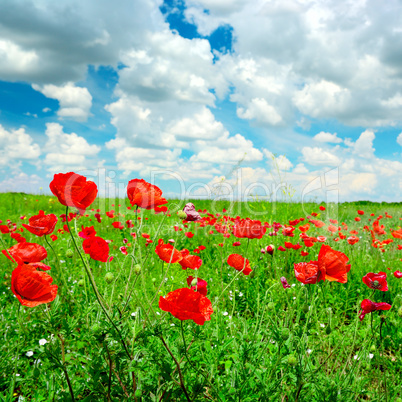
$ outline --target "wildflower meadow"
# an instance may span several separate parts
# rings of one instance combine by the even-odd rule
[[[121,200],[100,199],[96,184],[79,173],[55,174],[49,185],[52,196],[9,193],[0,194],[1,286],[0,400],[4,402],[19,401],[305,401],[313,402],[334,401],[402,401],[402,228],[401,205],[364,202],[339,204],[253,201],[246,202],[165,199],[162,189],[141,179],[128,180],[126,198]]]

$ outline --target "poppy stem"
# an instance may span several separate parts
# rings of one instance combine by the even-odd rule
[[[97,300],[107,318],[115,329],[119,336],[123,347],[131,362],[132,358],[128,350],[125,342],[119,329],[114,322],[110,316],[108,312],[109,306],[105,306],[101,299],[101,295],[100,295],[98,290],[94,279],[87,264],[80,251],[73,235],[71,232],[70,227],[68,223],[68,219],[66,220],[68,229],[74,245],[80,257],[85,268],[85,270],[95,294]],[[66,208],[66,216],[68,216],[68,205]],[[133,380],[135,385],[134,373],[133,375]]]
[[[182,373],[179,362],[177,360],[174,356],[167,344],[162,335],[160,335],[160,338],[165,348],[171,356],[173,359],[176,365],[179,375],[180,382],[180,386],[182,389],[186,397],[187,401],[191,402],[188,392],[185,386]]]
[[[208,383],[211,388],[213,388],[217,395],[218,395],[218,391],[214,388],[216,387],[214,386],[203,372],[203,370],[198,370],[197,367],[194,366],[190,359],[188,355],[188,351],[190,347],[194,340],[194,337],[193,340],[191,342],[189,347],[187,348],[184,332],[183,323],[183,321],[180,321],[181,332],[184,348],[184,353],[186,358],[188,362],[195,371],[200,373]],[[219,400],[221,399],[218,396]]]
[[[68,287],[67,283],[63,270],[61,269],[59,260],[57,255],[54,249],[50,243],[47,237],[47,235],[44,236],[44,237],[47,244],[52,251],[55,257],[56,265],[59,276],[60,275],[63,282],[64,288],[65,286],[65,290],[68,294]]]

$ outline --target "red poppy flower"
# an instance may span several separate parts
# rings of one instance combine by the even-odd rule
[[[173,245],[168,243],[164,245],[164,241],[161,239],[159,239],[158,244],[155,249],[156,254],[160,257],[159,258],[165,262],[170,263],[175,263],[179,262],[183,259],[182,255],[179,250],[175,249]]]
[[[181,288],[167,294],[165,298],[161,296],[159,300],[159,307],[164,311],[170,312],[172,315],[180,320],[193,320],[196,324],[201,325],[210,320],[210,317],[213,312],[212,305],[209,299],[198,292],[195,292],[188,288]]]
[[[22,226],[35,235],[40,237],[44,235],[48,235],[52,233],[58,220],[57,216],[53,214],[47,214],[49,215],[44,214],[44,211],[40,210],[38,215],[33,216],[29,218],[29,224],[22,224]]]
[[[19,243],[26,242],[26,240],[23,236],[18,233],[14,233],[16,232],[10,234],[10,237],[15,240]]]
[[[94,226],[88,227],[84,227],[82,224],[82,231],[78,233],[79,237],[86,239],[96,235],[96,230],[95,232]]]
[[[132,206],[136,205],[138,208],[152,209],[156,207],[167,203],[166,199],[162,197],[162,191],[156,186],[149,183],[142,179],[135,179],[128,182],[127,193],[129,199]]]
[[[4,234],[8,234],[10,231],[9,227],[6,225],[0,225],[0,232]]]
[[[109,246],[107,242],[103,238],[96,236],[91,236],[83,241],[83,247],[85,254],[89,254],[90,258],[91,258],[97,261],[106,262],[109,260]]]
[[[372,289],[376,289],[382,291],[387,291],[388,289],[387,281],[386,276],[388,275],[384,272],[380,272],[377,274],[373,273],[369,273],[365,275],[362,279],[362,280],[368,287]]]
[[[44,247],[35,243],[21,242],[17,244],[6,250],[2,250],[3,254],[9,259],[13,262],[13,260],[19,264],[25,263],[25,264],[37,262],[41,261],[47,257],[47,253]]]
[[[294,227],[284,227],[282,231],[282,234],[285,236],[294,237],[294,233],[293,233],[295,229]]]
[[[324,206],[320,206],[319,208],[321,211],[325,211],[326,208]]]
[[[46,273],[41,271],[37,271],[34,266],[27,264],[21,264],[12,271],[11,285],[11,289],[22,305],[29,307],[34,307],[38,305],[51,302],[56,298],[58,287],[57,285],[51,285],[53,278]]]
[[[191,276],[190,275],[187,279],[187,282],[188,286],[191,286],[191,290],[196,291],[205,296],[207,295],[207,283],[206,281],[201,279],[202,278],[195,278]]]
[[[70,172],[65,174],[61,173],[55,174],[53,180],[49,186],[51,191],[58,199],[61,204],[66,206],[78,208],[82,214],[93,202],[95,200],[98,191],[95,183],[91,181],[87,181],[85,177],[75,173]]]
[[[308,223],[305,224],[298,227],[298,229],[303,233],[307,232],[310,228],[310,224]]]
[[[393,231],[391,230],[392,237],[393,236],[395,238],[402,239],[402,229],[397,230]]]
[[[263,235],[264,235],[266,231],[266,227],[261,225],[261,222],[257,220],[252,220],[248,218],[244,219],[236,220],[233,230],[233,236],[240,238],[244,238],[255,239],[253,238],[261,239]]]
[[[116,221],[117,222],[113,222],[112,225],[114,228],[122,230],[124,229],[124,225],[120,222]]]
[[[359,242],[359,238],[356,236],[351,236],[349,237],[348,237],[347,241],[350,245],[354,245],[355,243]]]
[[[359,210],[356,212],[360,215],[364,215],[364,211],[360,210]]]
[[[251,266],[250,268],[249,260],[238,254],[230,254],[227,260],[228,265],[229,265],[239,271],[242,271],[245,275],[249,275],[252,271]]]
[[[201,258],[196,255],[191,255],[189,254],[189,250],[185,249],[180,251],[182,258],[179,262],[180,266],[181,265],[182,269],[186,269],[189,268],[195,270],[196,270],[200,268],[202,264],[202,262]]]
[[[325,279],[331,281],[336,281],[342,283],[347,283],[347,274],[350,270],[351,266],[352,265],[348,264],[349,258],[343,253],[339,251],[333,250],[330,246],[326,245],[322,245],[318,257],[318,262],[320,269],[325,275]]]
[[[392,306],[390,304],[382,302],[380,303],[375,303],[368,299],[364,299],[361,304],[361,309],[363,309],[359,312],[361,313],[359,317],[361,321],[364,319],[365,315],[374,311],[381,310],[390,310]]]
[[[302,262],[294,264],[294,268],[296,279],[304,284],[314,284],[317,282],[325,279],[325,273],[320,269],[317,261],[312,261],[308,262]]]
[[[397,278],[402,278],[402,272],[398,270],[394,272],[394,276]]]

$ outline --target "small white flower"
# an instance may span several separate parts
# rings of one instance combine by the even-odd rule
[[[18,373],[16,373],[16,376],[20,376],[20,374]]]
[[[359,355],[354,355],[353,359],[354,357],[354,360],[359,360],[361,359],[357,356]]]
[[[243,295],[243,293],[241,291],[239,294],[239,297],[242,297]]]
[[[223,312],[223,315],[226,316],[228,315],[228,312],[224,311],[226,312]]]
[[[292,284],[291,287],[295,287],[296,285],[297,284]]]
[[[42,338],[42,339],[39,340],[39,345],[43,346],[44,345],[47,343],[47,340]]]
[[[375,354],[369,353],[368,357],[371,359],[375,356],[373,355]]]
[[[136,315],[136,312],[132,312],[131,315],[133,317],[137,316]]]
[[[309,354],[313,353],[312,352],[312,350],[311,349],[307,349],[306,353],[307,352]]]
[[[174,326],[176,325],[172,323],[170,326]]]
[[[33,351],[28,351],[27,353],[26,351],[26,356],[29,357],[33,356],[34,352],[33,354]]]
[[[325,328],[325,324],[321,323],[320,322],[320,326],[323,328]]]

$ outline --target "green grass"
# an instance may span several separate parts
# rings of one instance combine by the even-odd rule
[[[248,217],[271,223],[283,223],[315,213],[327,224],[330,218],[346,223],[348,230],[341,231],[349,237],[350,230],[357,230],[361,241],[351,246],[345,240],[334,241],[326,227],[318,229],[311,225],[309,236],[326,235],[329,246],[346,254],[352,267],[346,284],[326,281],[304,286],[295,279],[293,266],[295,262],[317,260],[320,243],[297,250],[277,251],[284,241],[300,242],[298,228],[294,238],[265,235],[260,239],[225,238],[210,226],[200,228],[197,223],[189,223],[186,229],[176,215],[165,216],[148,211],[140,213],[142,225],[121,231],[112,227],[111,222],[136,218],[127,201],[97,199],[90,208],[101,209],[102,223],[97,222],[92,212],[69,222],[80,249],[81,240],[76,233],[81,227],[94,225],[97,235],[109,240],[112,263],[89,262],[99,292],[109,307],[110,322],[98,302],[88,280],[84,267],[68,233],[57,233],[64,225],[60,218],[56,227],[57,240],[51,241],[56,257],[42,238],[36,237],[25,230],[22,234],[28,241],[42,244],[49,253],[44,262],[52,267],[50,274],[59,288],[58,297],[51,303],[33,308],[22,307],[10,290],[11,274],[16,265],[1,255],[1,291],[0,395],[2,401],[72,401],[72,393],[76,401],[187,401],[182,383],[191,401],[253,401],[395,401],[401,396],[402,319],[398,314],[402,301],[402,279],[394,278],[393,271],[402,270],[402,250],[396,249],[402,240],[392,238],[390,230],[401,228],[401,204],[384,204],[364,202],[326,205],[326,211],[320,211],[317,204],[251,202],[237,203],[192,200],[196,207],[214,214]],[[176,248],[193,250],[202,245],[207,247],[198,254],[204,262],[197,275],[208,282],[208,297],[215,308],[210,320],[200,327],[191,320],[181,321],[158,308],[159,296],[187,286],[186,277],[195,274],[181,269],[180,265],[163,263],[154,251],[159,238],[174,239]],[[0,195],[0,220],[16,222],[18,228],[40,210],[58,215],[65,213],[65,208],[51,196],[7,193]],[[387,233],[378,238],[395,240],[382,251],[371,246],[371,235],[362,228],[386,212],[393,217],[381,219]],[[364,274],[381,271],[388,273],[389,292],[374,292],[361,281]],[[392,310],[368,314],[361,323],[359,317],[360,303],[364,298],[391,303]],[[227,265],[226,260],[230,253],[238,253],[249,258],[253,273],[247,277]],[[168,200],[171,211],[184,208],[184,201]],[[270,243],[276,247],[273,257],[259,251]],[[4,249],[16,242],[7,234],[1,234]],[[130,242],[127,257],[119,251],[125,237]],[[278,279],[283,275],[293,287],[285,290]],[[141,233],[148,233],[154,242],[147,247]],[[354,221],[358,208],[366,211],[359,222]],[[104,279],[107,272],[115,274],[111,284]],[[112,219],[104,214],[113,209],[116,216]],[[191,239],[183,235],[187,230],[196,234]],[[135,263],[141,266],[138,276],[134,271]],[[309,256],[301,257],[300,250],[308,250]],[[182,382],[175,362],[171,353],[179,364]],[[242,243],[237,248],[231,244],[238,240]],[[136,242],[130,234],[136,231]],[[40,339],[48,342],[40,346]],[[63,274],[68,286],[63,284]]]

